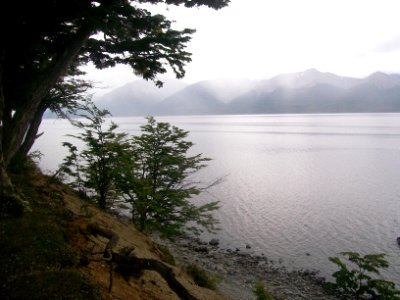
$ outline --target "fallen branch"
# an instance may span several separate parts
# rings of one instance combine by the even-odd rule
[[[109,292],[112,288],[113,274],[113,269],[126,278],[133,276],[139,276],[143,270],[148,270],[155,271],[161,275],[168,284],[171,289],[183,300],[199,300],[191,294],[176,278],[172,268],[157,260],[144,258],[139,258],[130,253],[131,251],[123,254],[114,252],[113,249],[118,242],[119,236],[111,230],[104,228],[97,224],[89,224],[87,227],[87,232],[95,236],[99,235],[106,238],[110,241],[107,244],[103,253],[104,258],[108,259],[110,266],[110,279]],[[113,266],[117,266],[114,269]]]
[[[117,245],[119,238],[119,236],[112,231],[108,229],[102,227],[98,224],[91,224],[87,225],[87,232],[95,236],[99,235],[108,239],[109,241],[106,246],[103,254],[104,258],[112,258],[112,252],[113,248]]]

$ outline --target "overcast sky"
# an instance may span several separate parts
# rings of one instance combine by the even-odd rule
[[[364,77],[375,71],[381,71],[389,73],[400,73],[400,0],[232,0],[228,7],[217,11],[205,8],[196,9],[161,5],[156,8],[156,12],[164,14],[170,19],[176,21],[174,27],[178,29],[186,27],[197,29],[187,50],[193,54],[192,61],[186,68],[187,72],[183,81],[190,83],[206,79],[221,78],[248,78],[252,79],[269,78],[279,73],[297,72],[312,68],[345,76]],[[137,79],[127,67],[120,67],[99,71],[89,67],[89,79],[96,81],[97,85],[105,88],[101,93]]]

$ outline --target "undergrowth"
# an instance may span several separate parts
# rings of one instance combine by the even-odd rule
[[[35,170],[33,166],[28,165],[13,178],[13,182],[28,200],[32,210],[19,218],[0,218],[0,248],[1,252],[0,259],[0,299],[100,299],[100,289],[78,271],[79,255],[72,247],[70,243],[71,234],[68,224],[68,215],[62,207],[61,203],[60,194],[49,189],[39,188],[32,183]]]
[[[212,290],[216,290],[217,280],[218,282],[217,278],[207,275],[205,271],[197,265],[196,264],[192,264],[187,267],[188,272],[191,276],[197,285],[201,287],[207,288]]]
[[[162,261],[171,265],[175,266],[176,264],[174,257],[167,247],[163,245],[157,245],[157,248],[160,250],[161,254],[161,259]]]
[[[274,299],[266,289],[262,281],[258,281],[255,285],[254,292],[255,295],[257,300],[272,300]]]

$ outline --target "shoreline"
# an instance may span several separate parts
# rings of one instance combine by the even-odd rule
[[[255,255],[250,252],[228,249],[223,249],[219,247],[217,242],[212,245],[197,238],[187,237],[181,237],[177,238],[173,241],[165,240],[158,237],[151,237],[155,242],[167,247],[170,251],[179,265],[188,265],[195,263],[212,276],[219,279],[217,284],[218,290],[236,300],[243,300],[256,299],[254,292],[254,286],[258,281],[262,281],[267,291],[273,295],[275,300],[320,299],[339,299],[334,296],[327,293],[321,286],[325,281],[324,277],[319,276],[318,272],[305,270],[300,270],[288,271],[286,267],[279,263],[269,260],[265,255]]]

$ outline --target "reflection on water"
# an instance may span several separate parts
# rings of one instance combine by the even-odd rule
[[[362,253],[385,252],[392,267],[383,275],[400,285],[399,247],[395,242],[400,233],[400,114],[340,114],[335,115],[270,115],[159,117],[157,121],[166,121],[190,131],[190,139],[195,143],[194,152],[201,152],[214,159],[197,177],[204,180],[227,175],[226,181],[195,200],[204,201],[214,197],[222,201],[222,207],[218,213],[221,223],[222,230],[218,235],[222,243],[222,247],[243,248],[246,243],[251,244],[253,250],[275,260],[282,258],[286,265],[301,268],[320,269],[323,275],[331,274],[336,268],[327,258],[342,251],[357,251]],[[61,144],[67,138],[62,136],[72,130],[67,122],[46,120],[41,128],[47,133],[34,145],[46,155],[42,163],[42,168],[53,170],[60,163],[64,154]],[[145,123],[145,118],[115,118],[121,129],[137,134],[139,125]]]

